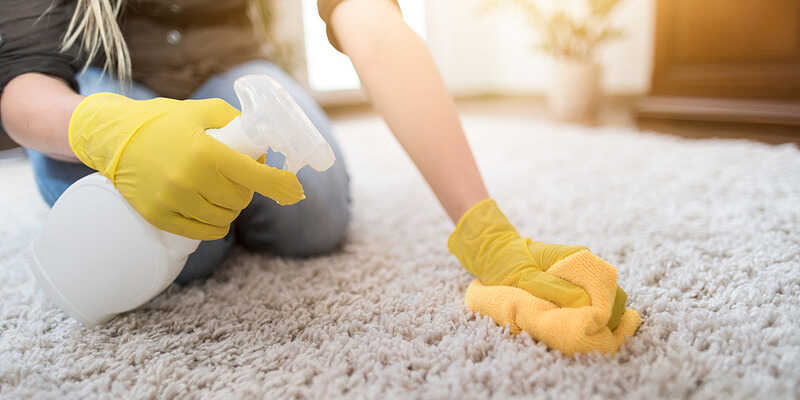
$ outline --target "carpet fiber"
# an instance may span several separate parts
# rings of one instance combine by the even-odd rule
[[[513,336],[487,318],[471,314],[463,307],[463,293],[471,279],[444,246],[453,227],[418,173],[378,119],[356,119],[337,123],[353,179],[353,220],[346,246],[335,254],[303,261],[237,251],[209,280],[184,287],[174,286],[145,306],[97,329],[85,329],[48,304],[27,273],[25,250],[46,213],[24,160],[0,162],[0,398],[194,398],[520,398],[527,397],[576,398],[629,396],[633,398],[798,398],[800,387],[800,152],[790,145],[774,147],[745,141],[692,141],[609,128],[587,129],[523,119],[505,119],[475,115],[464,122],[491,193],[523,234],[544,241],[585,245],[619,268],[620,282],[644,320],[637,334],[611,359],[596,354],[567,358],[524,335]]]

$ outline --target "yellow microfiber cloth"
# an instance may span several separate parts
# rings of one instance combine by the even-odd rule
[[[617,270],[583,246],[550,245],[521,238],[493,200],[487,199],[474,206],[462,217],[448,242],[449,250],[459,258],[463,266],[477,277],[468,288],[465,297],[465,304],[471,311],[492,317],[499,325],[508,325],[512,334],[525,330],[534,338],[568,355],[595,351],[614,354],[626,339],[634,334],[641,322],[639,315],[633,310],[624,307],[627,296],[617,285]]]
[[[642,321],[635,310],[628,308],[622,315],[619,324],[613,332],[608,328],[607,323],[610,316],[616,288],[616,269],[585,249],[559,262],[547,271],[552,274],[582,287],[589,293],[592,305],[575,308],[561,308],[550,302],[536,297],[524,290],[514,287],[501,285],[493,286],[482,285],[477,278],[472,282],[466,291],[465,304],[470,310],[492,318],[500,325],[508,325],[511,332],[516,334],[524,330],[533,338],[568,355],[576,353],[588,353],[596,350],[602,353],[614,354],[629,336],[633,335]]]

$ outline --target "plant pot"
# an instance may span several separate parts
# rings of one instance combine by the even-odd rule
[[[550,114],[554,119],[569,121],[589,121],[594,119],[599,108],[601,91],[600,87],[601,73],[601,67],[598,63],[564,58],[558,58],[552,64],[552,79],[547,94],[547,103]]]

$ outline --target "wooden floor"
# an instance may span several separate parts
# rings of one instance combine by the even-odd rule
[[[637,118],[635,110],[637,97],[609,97],[595,119],[582,121],[579,123],[595,126],[619,126],[696,139],[715,138],[749,139],[771,144],[793,143],[800,147],[800,126],[782,126],[762,124],[720,123]],[[514,97],[484,96],[472,98],[464,98],[457,100],[457,107],[461,113],[491,114],[501,116],[531,116],[548,118],[545,101],[540,97]],[[357,106],[327,107],[326,110],[332,119],[350,118],[362,116],[373,113],[369,105],[355,105]]]
[[[639,119],[636,124],[639,129],[698,139],[707,138],[714,138],[749,139],[771,144],[795,143],[800,148],[800,126],[785,126],[762,124],[732,123],[692,121],[682,121],[655,119]]]

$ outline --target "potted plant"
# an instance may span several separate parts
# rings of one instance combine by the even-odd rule
[[[556,118],[566,120],[586,120],[594,116],[600,106],[602,66],[596,61],[596,51],[599,46],[622,36],[622,32],[611,25],[609,18],[611,13],[622,0],[581,0],[580,9],[573,7],[568,10],[562,7],[569,5],[577,5],[573,2],[558,0],[559,8],[547,13],[538,5],[536,0],[483,0],[487,10],[505,6],[513,7],[522,13],[531,27],[540,34],[541,40],[535,48],[552,56],[553,62],[552,75],[547,93],[547,104],[552,115]]]

